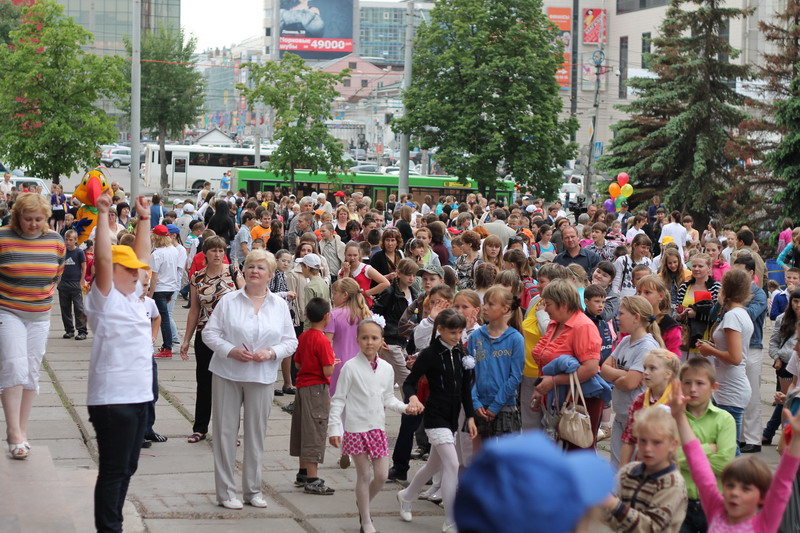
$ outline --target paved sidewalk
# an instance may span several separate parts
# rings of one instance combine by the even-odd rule
[[[355,469],[340,470],[338,466],[339,451],[329,447],[320,474],[337,493],[328,497],[307,495],[293,485],[298,462],[288,455],[290,416],[277,407],[289,402],[293,396],[277,397],[270,417],[264,455],[264,489],[270,508],[261,510],[247,506],[241,511],[228,511],[216,505],[210,442],[188,444],[185,437],[191,433],[195,391],[195,360],[181,361],[177,353],[172,360],[159,360],[160,397],[157,406],[156,431],[169,437],[167,443],[156,443],[142,452],[139,468],[131,483],[126,506],[125,531],[158,533],[249,532],[357,532],[359,527],[354,498]],[[64,332],[57,306],[54,310],[40,393],[35,403],[29,429],[33,451],[28,461],[12,461],[5,452],[0,460],[0,532],[84,532],[92,530],[92,496],[96,470],[96,443],[86,407],[86,382],[92,335],[85,342],[61,338]],[[373,504],[374,525],[383,533],[441,531],[443,509],[423,500],[414,503],[414,520],[410,525],[399,520],[395,495],[400,485],[388,482]],[[765,423],[772,411],[771,401],[775,385],[775,374],[765,353],[761,395]],[[391,447],[399,425],[399,414],[387,413],[387,428]],[[778,456],[773,449],[765,449],[759,456],[770,464],[777,464]],[[181,299],[176,306],[178,328],[186,323]],[[606,454],[608,440],[599,446]]]

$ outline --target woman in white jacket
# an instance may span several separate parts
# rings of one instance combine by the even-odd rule
[[[277,264],[272,254],[263,250],[253,250],[248,254],[243,267],[245,287],[224,296],[219,302],[202,333],[203,340],[214,352],[209,368],[213,375],[212,417],[214,421],[213,453],[215,469],[216,494],[219,505],[231,509],[241,509],[243,505],[236,495],[234,479],[237,439],[242,406],[244,413],[244,453],[242,473],[244,501],[255,507],[266,508],[267,503],[261,491],[261,480],[263,445],[273,398],[273,391],[281,361],[294,353],[298,345],[286,301],[267,290]]]

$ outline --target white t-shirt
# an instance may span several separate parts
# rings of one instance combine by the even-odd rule
[[[149,402],[153,400],[152,381],[152,329],[146,303],[141,299],[141,285],[137,284],[137,290],[132,294],[125,296],[112,286],[108,296],[103,296],[95,283],[86,298],[86,312],[89,324],[94,334],[89,368],[87,405],[111,405]]]
[[[724,329],[728,329],[741,332],[742,340],[742,361],[737,365],[732,365],[715,358],[714,359],[719,387],[714,396],[718,405],[745,408],[748,404],[752,392],[745,370],[749,344],[754,328],[752,321],[745,308],[736,307],[726,312],[712,337],[715,346],[720,350],[727,351],[728,347]]]
[[[651,350],[661,347],[652,335],[648,333],[636,342],[630,343],[631,336],[624,337],[611,355],[615,360],[617,369],[632,371],[644,372],[644,360],[647,353]],[[645,387],[643,381],[639,387],[629,391],[624,391],[614,386],[612,392],[612,402],[617,419],[627,419],[629,407],[638,394],[644,391]]]
[[[688,234],[684,226],[676,222],[672,222],[663,226],[659,241],[659,242],[663,242],[664,237],[668,236],[673,238],[675,243],[678,246],[682,259],[685,246],[689,240]]]
[[[152,271],[157,273],[157,283],[154,292],[173,292],[179,290],[179,274],[179,262],[180,258],[178,249],[173,245],[154,249],[151,255],[150,264]]]
[[[626,236],[626,241],[628,244],[632,243],[633,239],[639,234],[645,234],[645,231],[641,229],[636,229],[632,227],[627,231]]]

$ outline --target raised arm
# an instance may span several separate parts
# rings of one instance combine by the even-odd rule
[[[104,296],[108,296],[113,285],[113,270],[111,240],[108,218],[108,214],[111,204],[111,198],[105,194],[101,194],[95,202],[98,210],[97,219],[94,262],[95,276],[94,282],[100,292]]]
[[[150,227],[150,200],[140,195],[136,200],[136,210],[140,221],[136,226],[136,233],[134,249],[137,256],[143,263],[149,263],[151,254]],[[147,221],[142,224],[141,221]]]

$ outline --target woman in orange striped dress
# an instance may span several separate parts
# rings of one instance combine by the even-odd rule
[[[49,228],[50,206],[44,195],[27,193],[19,196],[14,204],[10,225],[0,228],[0,347],[0,388],[10,455],[15,459],[26,459],[30,451],[27,432],[27,424],[33,402],[39,388],[39,372],[46,347],[54,291],[64,267],[65,245],[60,235]]]

